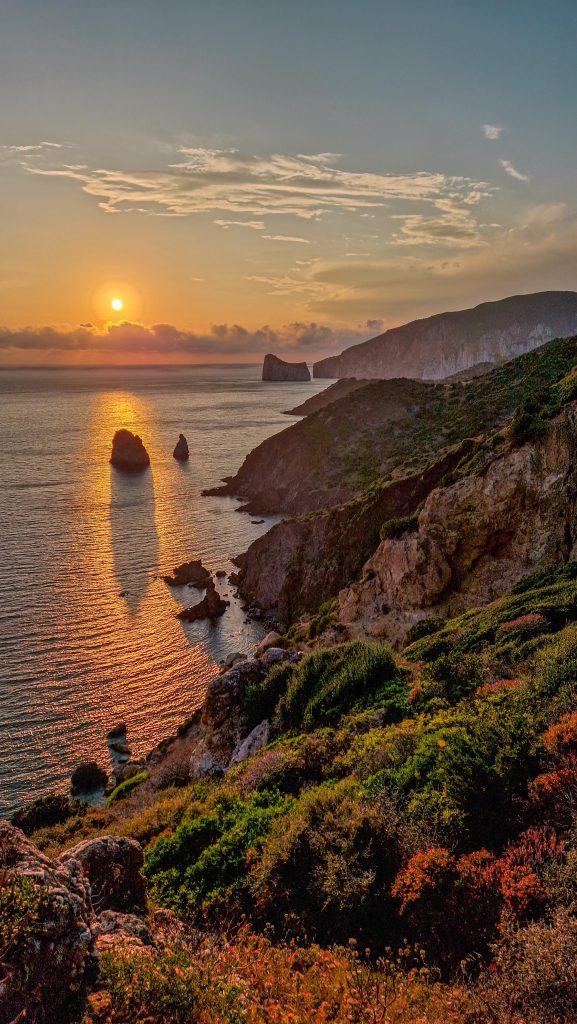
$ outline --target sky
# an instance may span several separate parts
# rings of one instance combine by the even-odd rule
[[[577,4],[572,0],[483,0],[175,0],[0,0],[0,364],[255,361],[266,351],[309,362],[405,321],[514,294],[549,289],[577,289]]]

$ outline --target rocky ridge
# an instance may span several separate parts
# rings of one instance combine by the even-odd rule
[[[550,339],[574,334],[577,328],[577,293],[565,291],[551,291],[509,297],[499,301],[483,303],[471,309],[442,313],[393,328],[374,338],[344,350],[341,354],[318,361],[313,366],[314,378],[355,377],[389,378],[405,376],[429,379],[441,379],[484,362],[493,363],[513,358],[538,347]]]

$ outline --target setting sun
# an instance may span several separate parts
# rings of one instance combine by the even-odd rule
[[[124,304],[121,298],[116,297],[112,299],[111,303],[111,307],[114,311],[119,312],[123,309]]]

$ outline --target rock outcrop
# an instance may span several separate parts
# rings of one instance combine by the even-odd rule
[[[499,301],[484,303],[471,309],[443,313],[393,328],[374,338],[344,350],[341,354],[315,362],[312,376],[319,378],[368,377],[373,378],[412,377],[422,379],[441,379],[484,362],[493,363],[511,359],[536,348],[552,338],[571,336],[577,332],[577,292],[551,291],[510,297]]]
[[[285,520],[277,524],[264,536],[257,539],[239,559],[238,583],[240,594],[247,603],[257,605],[271,618],[287,627],[302,613],[315,611],[322,602],[337,595],[340,589],[358,576],[364,564],[379,544],[379,534],[383,521],[412,513],[448,471],[452,471],[472,449],[472,442],[466,441],[448,452],[424,472],[386,483],[374,488],[362,498],[315,515]]]
[[[110,461],[115,468],[125,472],[140,472],[146,469],[150,464],[150,459],[141,438],[125,428],[115,432],[112,444],[112,450]]]
[[[14,1024],[19,1020],[50,1024],[81,1018],[81,996],[98,975],[98,955],[116,945],[139,951],[153,942],[148,926],[142,918],[126,911],[145,912],[146,881],[140,872],[143,862],[142,848],[135,840],[105,836],[80,843],[56,860],[49,859],[28,840],[21,831],[6,822],[0,821],[0,887],[7,896],[2,902],[2,925],[7,926],[11,941],[3,948],[0,969],[0,1024]]]
[[[141,871],[144,861],[143,851],[139,843],[130,838],[105,836],[84,841],[65,852],[59,859],[57,863],[66,867],[72,863],[79,864],[90,888],[92,903],[99,913],[106,910],[126,912],[145,909],[146,889],[146,881]]]
[[[0,870],[14,893],[21,890],[19,905],[13,925],[14,941],[4,953],[0,971],[0,1024],[8,1024],[16,1019],[38,1020],[55,1021],[66,1019],[64,1013],[79,994],[95,967],[93,914],[89,887],[78,861],[71,859],[68,863],[54,862],[45,856],[17,829],[5,822],[0,822]],[[10,912],[10,901],[3,903],[4,922]]]
[[[427,496],[414,529],[395,539],[384,539],[364,567],[364,579],[344,589],[340,595],[340,621],[351,636],[375,636],[400,644],[412,624],[430,615],[453,616],[502,596],[523,576],[546,565],[561,563],[577,556],[577,403],[570,404],[550,423],[543,440],[519,447],[509,442],[492,454],[481,468],[449,486],[436,488]]]
[[[206,593],[204,598],[195,605],[184,609],[177,614],[178,618],[185,621],[193,621],[207,619],[214,619],[222,616],[229,605],[229,602],[223,599],[218,592],[212,579],[209,579],[206,585]]]
[[[179,438],[173,452],[173,457],[178,461],[187,461],[189,458],[189,449],[186,437],[180,432]]]
[[[165,583],[172,587],[184,586],[189,584],[200,589],[204,588],[207,584],[211,577],[211,573],[203,564],[201,560],[191,560],[178,566],[173,569],[173,576],[165,575],[163,578]]]
[[[264,358],[263,364],[262,377],[262,381],[310,381],[311,377],[306,362],[293,363],[282,360],[273,354],[267,354]]]

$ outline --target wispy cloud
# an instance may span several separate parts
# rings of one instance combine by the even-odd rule
[[[246,154],[233,150],[182,147],[178,152],[178,160],[161,169],[147,170],[88,168],[67,164],[47,166],[31,159],[23,161],[26,170],[33,174],[68,178],[78,183],[86,193],[94,197],[106,213],[136,211],[171,216],[186,216],[205,213],[222,213],[224,222],[240,214],[246,222],[274,215],[289,215],[306,220],[316,219],[332,209],[359,212],[386,206],[392,202],[423,202],[431,204],[453,197],[460,197],[463,202],[475,202],[492,191],[487,183],[466,177],[425,171],[393,175],[344,170],[338,166],[339,158],[331,154],[276,154],[265,156]]]
[[[213,223],[224,228],[228,228],[232,226],[242,227],[252,229],[258,231],[262,231],[265,226],[264,221],[252,220],[248,221],[220,219],[215,219]]]
[[[498,140],[501,136],[504,130],[502,126],[490,124],[487,123],[482,126],[484,135],[486,139],[493,140]]]
[[[297,243],[310,244],[310,240],[300,236],[294,236],[279,234],[263,234],[261,237],[268,240],[292,243]]]
[[[499,162],[502,167],[509,176],[515,179],[526,183],[530,181],[529,177],[518,170],[509,160],[501,159]]]

